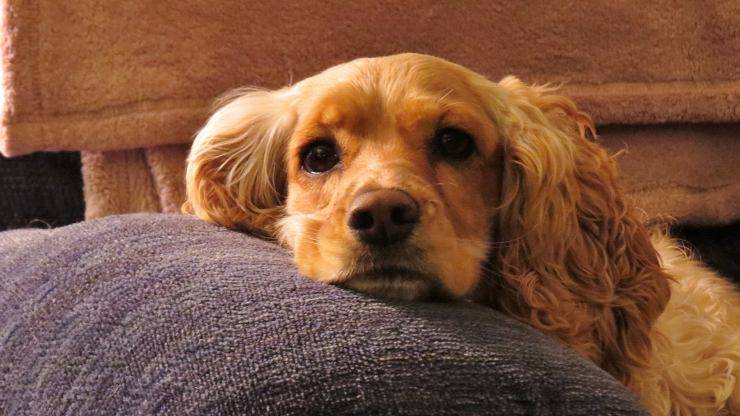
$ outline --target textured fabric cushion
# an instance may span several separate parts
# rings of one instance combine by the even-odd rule
[[[143,214],[108,218],[51,230],[14,230],[0,234],[0,415],[102,414],[246,414],[263,415],[348,414],[506,414],[620,415],[641,413],[635,398],[607,374],[545,336],[486,308],[468,303],[409,303],[385,301],[303,279],[294,271],[289,253],[271,243],[182,216]]]

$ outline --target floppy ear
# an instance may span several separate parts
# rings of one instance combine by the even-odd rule
[[[501,200],[493,230],[492,276],[488,277],[488,301],[539,329],[556,336],[624,382],[629,383],[630,368],[647,365],[651,349],[650,336],[651,326],[663,310],[670,296],[667,275],[662,271],[657,254],[637,213],[625,203],[617,183],[615,163],[602,147],[587,136],[596,136],[590,117],[578,110],[571,100],[551,93],[551,88],[526,86],[515,78],[506,78],[501,83],[488,85],[488,103],[504,137],[504,163]]]
[[[211,117],[195,138],[188,160],[186,178],[187,200],[183,210],[194,214],[202,219],[226,226],[250,231],[273,237],[275,222],[282,215],[286,183],[285,158],[288,140],[295,124],[296,116],[284,93],[269,91],[242,91],[234,92]]]

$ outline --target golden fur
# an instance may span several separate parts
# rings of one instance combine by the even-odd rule
[[[553,94],[551,88],[528,86],[511,76],[497,83],[450,62],[424,55],[404,54],[351,61],[277,91],[240,90],[225,99],[194,141],[187,170],[188,210],[208,221],[277,238],[293,250],[298,269],[309,278],[394,298],[413,299],[428,295],[431,284],[450,297],[471,299],[491,306],[561,340],[629,386],[653,415],[740,413],[740,294],[728,283],[681,252],[670,238],[657,233],[651,238],[636,210],[625,203],[618,186],[615,162],[596,141],[591,119],[566,98]],[[383,188],[401,189],[418,201],[422,214],[411,238],[391,254],[374,258],[347,227],[348,204],[362,191]],[[468,160],[453,163],[430,157],[429,140],[440,127],[456,127],[472,135],[477,150]],[[313,176],[301,170],[301,150],[318,138],[331,138],[340,150],[342,163],[327,173]],[[402,270],[412,270],[423,279],[407,279]],[[401,275],[372,274],[379,267]]]

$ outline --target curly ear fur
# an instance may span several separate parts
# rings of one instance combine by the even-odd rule
[[[274,223],[281,217],[286,184],[285,161],[287,142],[295,124],[296,116],[285,96],[279,91],[253,91],[238,90],[227,97],[195,138],[189,157],[186,176],[187,200],[183,210],[194,214],[203,219],[229,227],[242,229],[269,236],[274,235]]]
[[[504,137],[504,166],[501,201],[494,227],[494,234],[488,302],[497,307],[562,340],[625,383],[629,383],[630,368],[646,366],[649,362],[651,326],[664,309],[670,296],[668,277],[661,269],[658,256],[636,212],[626,205],[617,184],[615,163],[601,146],[587,138],[588,131],[595,136],[592,120],[565,97],[550,94],[551,88],[526,86],[515,78],[506,78],[496,87],[489,99]]]

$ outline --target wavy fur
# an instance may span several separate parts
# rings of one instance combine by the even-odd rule
[[[280,217],[286,184],[284,162],[288,142],[296,115],[291,108],[288,98],[278,92],[244,89],[233,92],[220,100],[220,107],[196,136],[189,156],[186,175],[188,201],[183,210],[206,220],[232,228],[252,231],[268,236],[274,233],[276,220]]]
[[[571,101],[557,95],[547,95],[548,89],[526,86],[514,78],[507,78],[499,84],[511,95],[508,99],[510,110],[499,113],[499,122],[509,138],[503,180],[502,204],[498,214],[495,241],[512,241],[495,251],[492,264],[497,273],[492,278],[491,304],[528,322],[536,328],[556,336],[601,366],[623,382],[629,383],[631,368],[647,366],[651,346],[649,330],[669,300],[668,277],[661,268],[655,251],[635,211],[627,206],[622,199],[616,183],[616,166],[603,148],[586,137],[586,132],[595,130],[588,116],[578,111]],[[570,135],[547,117],[569,117],[575,124]]]

